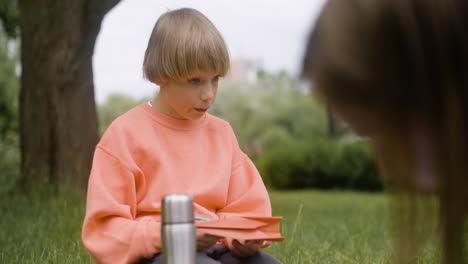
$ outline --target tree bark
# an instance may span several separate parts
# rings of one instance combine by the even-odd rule
[[[21,63],[22,67],[20,101],[20,116],[21,160],[22,177],[20,184],[27,190],[34,188],[36,184],[49,183],[54,185],[65,184],[76,184],[86,186],[92,159],[93,151],[98,139],[97,117],[94,94],[92,59],[96,39],[104,14],[117,4],[120,0],[75,0],[71,1],[55,0],[19,0],[21,43]]]

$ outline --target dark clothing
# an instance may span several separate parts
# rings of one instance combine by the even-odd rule
[[[205,252],[198,252],[196,264],[282,264],[280,262],[270,255],[264,252],[260,251],[256,254],[250,257],[242,258],[244,257],[239,257],[230,252],[228,248],[224,245],[219,244],[214,246],[210,248]],[[162,254],[158,254],[151,259],[143,260],[138,264],[162,264]]]

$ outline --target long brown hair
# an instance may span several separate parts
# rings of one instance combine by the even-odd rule
[[[438,201],[444,263],[463,263],[465,224],[468,212],[468,27],[468,0],[329,0],[325,6],[309,38],[303,65],[303,76],[312,81],[314,91],[357,131],[369,137],[374,144],[382,173],[401,193],[415,195],[422,193],[433,193]],[[401,257],[401,263],[409,258]],[[400,252],[401,256],[409,253]],[[413,221],[415,227],[419,224]]]

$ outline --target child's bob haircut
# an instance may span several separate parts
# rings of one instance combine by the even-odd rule
[[[212,70],[223,76],[227,73],[230,63],[228,51],[225,43],[220,33],[208,18],[198,11],[190,8],[182,8],[165,13],[157,21],[151,34],[145,54],[143,65],[143,70],[145,78],[154,83],[172,80],[186,80],[191,74],[202,71],[208,70]]]

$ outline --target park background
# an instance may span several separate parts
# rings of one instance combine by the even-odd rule
[[[217,102],[209,112],[230,122],[236,133],[241,147],[256,164],[270,192],[274,215],[283,215],[282,231],[286,239],[283,243],[275,243],[266,250],[285,263],[390,263],[394,252],[392,206],[388,187],[378,176],[374,155],[367,140],[356,136],[322,104],[315,99],[311,85],[299,79],[303,48],[309,32],[324,1],[195,1],[79,0],[69,3],[58,0],[39,1],[1,0],[0,6],[0,168],[0,263],[93,263],[80,241],[81,224],[84,215],[85,191],[90,157],[95,144],[112,120],[131,108],[154,97],[158,88],[142,78],[141,63],[151,29],[158,16],[167,10],[185,6],[197,8],[210,18],[225,37],[232,57],[231,71],[220,83]],[[419,263],[438,263],[438,253],[430,242],[420,253]]]

